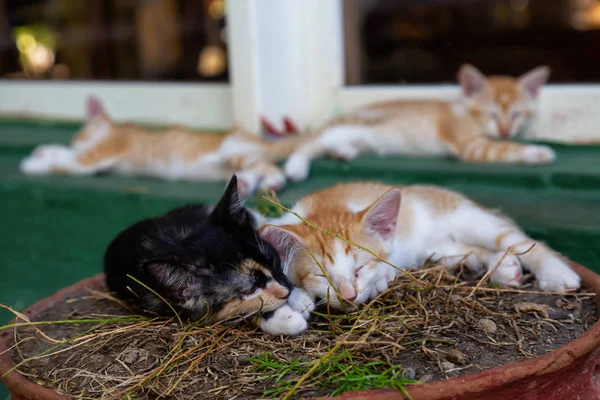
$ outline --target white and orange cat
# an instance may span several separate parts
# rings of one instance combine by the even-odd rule
[[[486,78],[481,72],[471,65],[463,65],[458,72],[458,78],[463,94],[454,102],[430,100],[398,100],[367,105],[334,119],[317,132],[309,135],[310,140],[300,145],[287,161],[284,168],[287,178],[296,181],[308,178],[311,160],[325,155],[349,161],[364,151],[383,155],[397,154],[416,155],[449,156],[468,162],[543,164],[552,162],[556,156],[549,146],[513,143],[506,140],[531,130],[531,125],[535,122],[540,91],[548,79],[550,71],[546,66],[538,67],[518,78],[506,76],[491,76]]]
[[[32,154],[20,163],[21,172],[34,175],[54,174],[90,175],[102,172],[111,172],[119,174],[148,176],[172,180],[206,181],[211,180],[227,180],[234,172],[237,176],[240,195],[248,195],[256,189],[277,190],[284,186],[286,180],[283,171],[273,162],[287,158],[302,137],[292,136],[281,140],[267,141],[238,129],[233,130],[225,135],[212,132],[198,132],[180,127],[172,127],[159,131],[149,131],[133,124],[120,124],[113,122],[97,99],[89,97],[87,107],[87,121],[80,131],[75,135],[70,146],[56,145],[42,145],[37,147]]]
[[[523,266],[534,274],[542,290],[560,292],[580,287],[580,278],[559,255],[543,244],[530,238],[509,219],[493,211],[484,208],[456,192],[432,186],[417,186],[395,187],[380,183],[349,183],[338,185],[310,194],[296,203],[292,210],[308,221],[368,249],[402,270],[422,265],[426,260],[441,261],[452,264],[462,260],[469,269],[478,270],[499,264],[491,277],[491,282],[511,286],[520,286]],[[268,222],[261,230],[261,236],[276,247],[281,257],[285,273],[297,288],[290,294],[289,303],[292,308],[308,317],[316,299],[329,300],[330,306],[339,309],[361,305],[385,290],[400,271],[365,251],[340,239],[307,226],[293,214],[289,213]],[[329,279],[323,273],[312,257],[311,253],[326,271]],[[509,247],[511,252],[502,259]]]

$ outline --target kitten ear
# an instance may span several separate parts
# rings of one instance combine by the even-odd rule
[[[542,87],[548,80],[550,75],[550,68],[546,66],[540,66],[526,73],[519,78],[519,86],[532,98],[536,100]]]
[[[363,225],[367,233],[384,241],[392,241],[395,236],[397,221],[401,203],[401,193],[399,189],[392,189],[385,194],[369,208],[363,218]]]
[[[87,100],[87,104],[86,109],[87,115],[86,119],[89,121],[96,119],[98,117],[106,117],[106,113],[103,106],[99,99],[93,96],[89,96]]]
[[[468,97],[472,97],[480,93],[484,89],[487,84],[487,80],[484,74],[472,65],[468,64],[464,64],[459,69],[457,78],[460,85],[462,89],[464,96]]]
[[[249,228],[253,229],[253,219],[249,212],[243,205],[240,199],[238,192],[237,177],[233,175],[222,197],[211,213],[212,220],[225,226],[228,226],[236,228]]]
[[[145,266],[145,271],[153,282],[177,298],[183,299],[191,297],[200,287],[200,282],[197,276],[183,266],[177,265],[172,265],[167,262],[152,262]]]
[[[260,233],[262,239],[271,244],[277,251],[281,259],[282,265],[286,266],[286,261],[291,257],[296,250],[303,247],[303,242],[297,235],[283,228],[269,225],[262,229]]]

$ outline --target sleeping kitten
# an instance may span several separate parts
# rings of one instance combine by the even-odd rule
[[[89,98],[87,106],[87,122],[75,136],[70,147],[61,145],[42,145],[37,147],[32,154],[21,162],[20,168],[23,173],[34,175],[49,174],[91,175],[101,172],[108,172],[127,175],[140,175],[175,180],[205,181],[210,180],[226,180],[233,173],[237,173],[241,194],[246,197],[256,189],[277,190],[285,185],[285,177],[282,171],[274,162],[286,158],[293,150],[297,142],[304,139],[298,136],[291,136],[283,140],[267,141],[240,130],[233,130],[225,135],[209,132],[197,132],[180,127],[173,127],[158,131],[150,131],[132,124],[117,124],[112,121],[96,98]]]
[[[580,287],[580,279],[562,258],[543,244],[528,237],[510,220],[473,202],[456,192],[429,186],[409,186],[397,188],[379,183],[352,183],[337,185],[314,193],[300,200],[293,208],[299,215],[318,226],[363,246],[403,270],[421,265],[429,258],[453,264],[463,259],[467,267],[476,271],[493,266],[512,245],[512,252],[522,255],[507,255],[491,276],[491,282],[511,286],[519,286],[522,276],[522,266],[531,271],[536,277],[542,290],[559,292]],[[331,307],[342,309],[346,303],[350,308],[363,304],[386,289],[399,271],[366,252],[339,239],[318,231],[304,224],[295,215],[287,214],[270,222],[261,229],[261,236],[277,248],[288,276],[294,285],[303,289],[305,293],[298,291],[290,296],[289,305],[306,316],[314,309],[314,299],[329,299]],[[340,299],[311,256],[311,251],[328,274],[340,295]]]
[[[401,154],[414,155],[451,156],[464,161],[534,164],[544,164],[552,162],[556,155],[548,146],[513,143],[506,141],[528,131],[535,120],[540,90],[549,77],[549,68],[540,66],[517,79],[506,76],[492,76],[487,78],[473,66],[463,64],[458,73],[458,78],[463,94],[456,102],[428,100],[399,100],[367,105],[331,121],[317,133],[308,137],[287,160],[284,168],[287,178],[296,181],[303,180],[308,177],[311,160],[328,155],[339,159],[350,160],[363,152],[373,152],[380,155]]]
[[[165,299],[183,316],[208,323],[239,317],[248,317],[262,312],[258,325],[266,332],[273,334],[298,334],[307,328],[306,320],[286,304],[292,287],[282,270],[278,254],[270,244],[262,240],[254,228],[252,215],[240,204],[237,193],[237,181],[235,175],[231,180],[223,197],[214,209],[204,205],[190,205],[178,208],[162,216],[141,221],[124,230],[110,244],[105,254],[104,263],[107,287],[143,310],[172,317],[173,312],[165,302],[153,293],[127,276],[129,274],[149,287]]]

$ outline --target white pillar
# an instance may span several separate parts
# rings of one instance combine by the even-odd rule
[[[238,125],[255,132],[259,130],[261,117],[270,121],[277,130],[284,130],[283,118],[288,117],[301,130],[322,122],[331,116],[336,108],[338,94],[343,82],[343,53],[342,0],[228,0],[228,21],[230,80],[232,87],[232,97],[234,119]]]

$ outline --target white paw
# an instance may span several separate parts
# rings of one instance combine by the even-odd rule
[[[355,158],[359,153],[359,149],[350,145],[342,147],[340,146],[330,150],[331,157],[344,161],[349,161]]]
[[[512,255],[507,255],[500,262],[490,279],[492,283],[507,286],[511,286],[516,287],[520,286],[523,275],[522,267],[521,263],[517,257]],[[490,256],[488,268],[492,268],[500,258],[504,256],[504,252]]]
[[[252,195],[256,189],[259,181],[259,177],[255,173],[245,172],[240,173],[236,174],[238,183],[238,195],[242,198],[246,198]]]
[[[568,265],[558,258],[556,258],[545,262],[542,269],[535,273],[537,279],[540,287],[543,291],[562,292],[580,288],[581,284],[580,278]]]
[[[35,148],[31,155],[22,160],[19,165],[21,172],[31,175],[41,175],[51,173],[56,166],[60,164],[65,164],[72,160],[74,156],[73,150],[67,146],[59,145],[42,145]]]
[[[273,191],[277,192],[285,186],[286,180],[285,176],[282,172],[277,172],[264,176],[260,183],[259,188],[266,191]]]
[[[379,263],[377,269],[378,267],[378,274],[384,278],[387,286],[389,287],[389,286],[394,280],[401,272],[402,271],[398,268],[394,267],[385,263]]]
[[[448,256],[444,257],[445,263],[447,267],[453,266],[459,263],[467,267],[470,271],[477,272],[481,271],[485,266],[484,262],[476,253],[471,253],[467,254],[452,256]]]
[[[308,178],[310,167],[310,160],[302,155],[296,154],[292,154],[288,159],[285,164],[284,168],[285,174],[290,180],[295,181],[302,181]]]
[[[261,318],[260,327],[264,332],[274,335],[284,334],[285,335],[297,335],[304,331],[308,328],[308,324],[305,318],[300,313],[295,311],[288,305],[284,305],[275,311],[273,316],[267,320]]]
[[[474,272],[478,272],[484,269],[485,267],[483,260],[478,255],[474,253],[467,254],[463,261],[464,265],[470,270]]]
[[[308,294],[303,290],[298,288],[294,288],[291,293],[288,299],[288,303],[291,308],[295,311],[300,313],[306,319],[310,318],[310,314],[315,308],[315,304]]]
[[[522,154],[522,162],[526,164],[546,164],[550,163],[554,161],[556,157],[554,152],[551,148],[547,146],[537,145],[528,145],[523,149]]]
[[[376,292],[375,296],[380,294],[387,290],[389,287],[389,281],[386,276],[386,278],[381,279],[375,283],[375,288]]]

